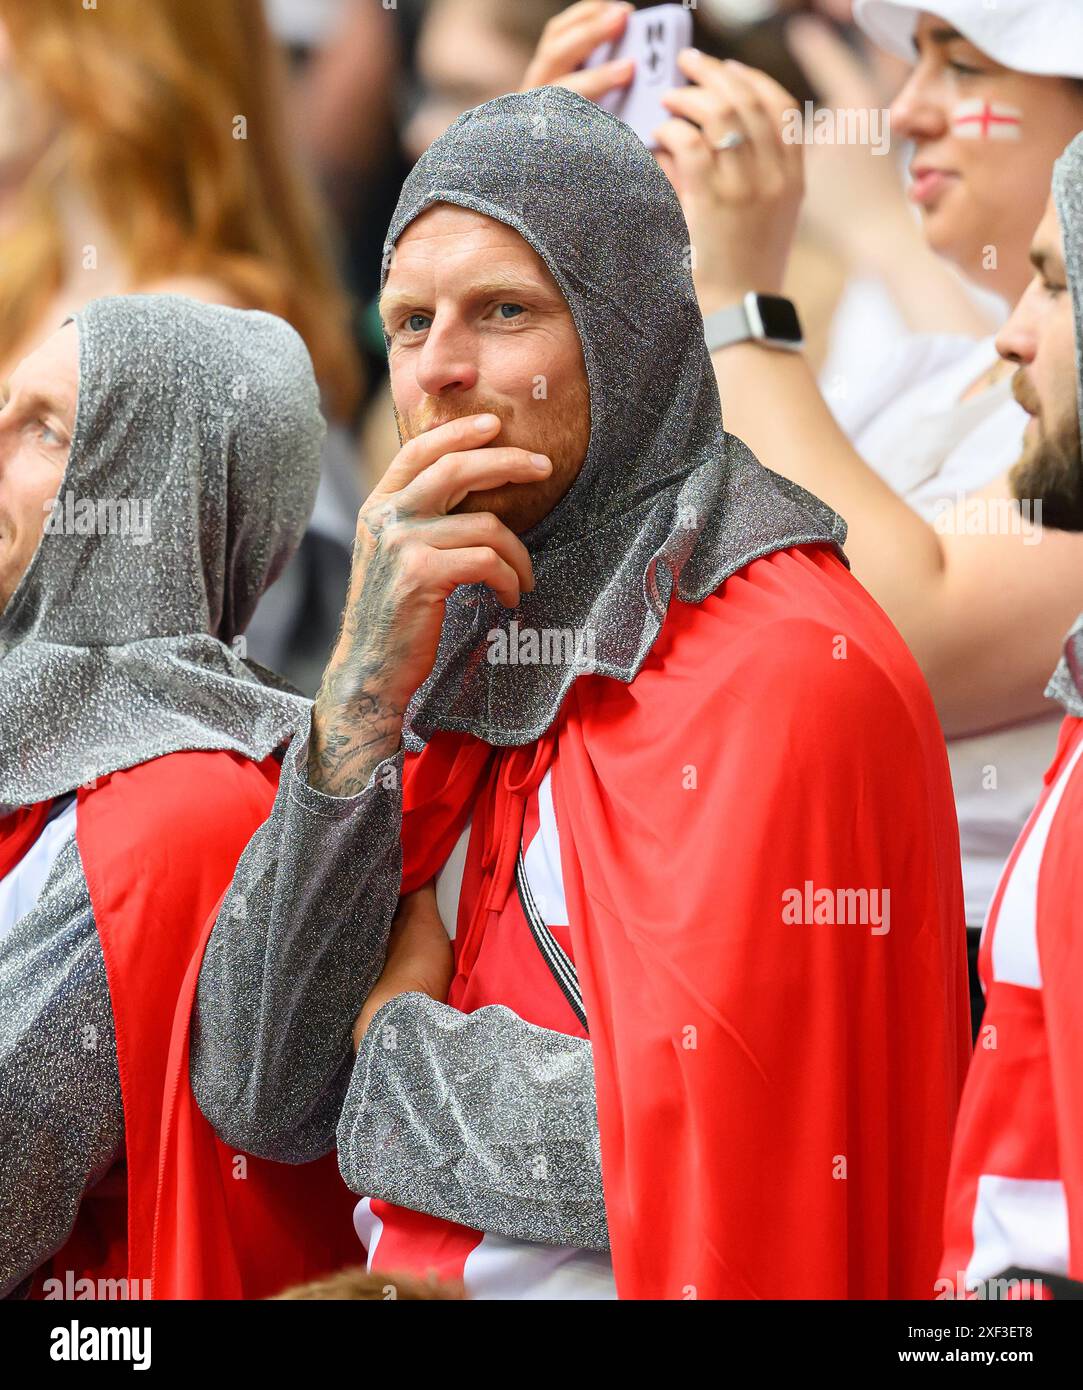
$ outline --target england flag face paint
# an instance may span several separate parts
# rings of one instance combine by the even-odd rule
[[[951,123],[952,133],[960,138],[978,140],[1018,141],[1021,137],[1021,109],[1007,103],[975,99],[959,102],[951,112]]]

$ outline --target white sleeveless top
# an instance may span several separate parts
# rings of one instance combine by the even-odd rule
[[[1008,379],[967,401],[959,400],[963,392],[998,360],[993,340],[914,334],[890,353],[858,399],[832,401],[836,417],[859,453],[919,515],[933,524],[947,504],[981,489],[1011,468],[1020,456],[1028,417],[1012,396]],[[1042,776],[1056,749],[1060,715],[1055,713],[988,733],[947,741],[959,822],[967,926],[981,928],[1001,871],[1040,793]]]

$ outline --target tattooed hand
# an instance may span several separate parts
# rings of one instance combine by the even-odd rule
[[[331,795],[350,796],[363,789],[377,764],[399,748],[404,708],[433,668],[447,596],[458,584],[486,582],[506,607],[516,607],[521,593],[534,587],[530,555],[517,536],[491,512],[448,515],[467,495],[513,483],[537,482],[551,473],[551,460],[517,447],[484,447],[502,428],[496,415],[470,415],[448,422],[407,441],[359,512],[350,585],[340,633],[313,710],[308,769],[310,785]]]

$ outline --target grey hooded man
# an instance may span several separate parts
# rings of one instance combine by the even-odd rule
[[[296,1161],[337,1147],[371,1268],[454,1276],[475,1297],[916,1296],[932,1287],[950,1132],[967,1047],[958,843],[943,745],[928,693],[898,635],[845,569],[840,518],[727,436],[691,277],[687,227],[671,184],[631,129],[574,92],[549,86],[477,106],[432,145],[407,178],[387,238],[381,304],[402,447],[361,513],[343,625],[305,736],[289,752],[273,814],[244,853],[203,960],[193,1038],[193,1089],[222,1139]]]
[[[302,1211],[345,1194],[335,1169],[282,1174],[269,1164],[215,1208],[216,1140],[172,1077],[169,1053],[185,1034],[184,982],[242,848],[272,803],[279,768],[274,756],[308,705],[245,663],[242,633],[259,597],[295,550],[312,506],[324,427],[307,350],[291,328],[272,316],[198,304],[177,296],[133,296],[95,300],[15,368],[0,413],[0,1159],[0,1293],[83,1298],[275,1292],[265,1279],[267,1242],[281,1254],[277,1285],[336,1267],[341,1253],[331,1241],[290,1241]],[[159,1161],[165,1096],[185,1138],[170,1170]],[[253,1250],[243,1217],[281,1187],[286,1188]],[[158,1199],[163,1174],[175,1200]]]
[[[1083,763],[1083,616],[1067,636],[1062,656],[1046,693],[1066,711],[1055,758],[1045,776],[1042,794],[1012,853],[983,930],[979,966],[987,1007],[963,1097],[953,1155],[945,1218],[945,1248],[937,1286],[939,1297],[964,1296],[983,1281],[1002,1279],[1009,1269],[1030,1271],[1032,1280],[1083,1279],[1083,862]],[[1043,525],[1083,533],[1083,138],[1080,134],[1056,163],[1051,200],[1031,246],[1036,275],[996,341],[1003,357],[1018,364],[1012,386],[1016,398],[1030,414],[1023,455],[1011,476],[1019,500],[1041,504]],[[1049,1292],[1033,1284],[1036,1297]]]

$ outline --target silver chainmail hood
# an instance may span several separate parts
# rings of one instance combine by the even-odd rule
[[[663,171],[631,129],[592,102],[562,87],[500,97],[465,113],[422,155],[404,185],[384,246],[383,288],[395,244],[407,225],[438,201],[472,209],[513,227],[544,260],[568,303],[582,346],[590,392],[591,436],[581,474],[552,512],[522,537],[534,562],[535,588],[510,615],[486,586],[462,586],[449,597],[434,672],[417,693],[408,714],[405,742],[416,750],[437,730],[467,731],[494,745],[530,743],[549,726],[575,676],[588,669],[628,682],[635,677],[660,630],[671,596],[698,603],[750,560],[798,543],[843,543],[846,525],[832,510],[801,488],[763,468],[740,441],[726,432],[689,266],[689,235],[678,199]],[[514,622],[521,631],[588,633],[579,650],[591,663],[490,664],[488,633]]]
[[[1054,166],[1053,192],[1064,245],[1065,263],[1074,316],[1079,422],[1083,439],[1083,132],[1069,144]],[[1083,614],[1068,634],[1061,659],[1045,693],[1062,704],[1069,714],[1083,718]]]
[[[0,803],[7,808],[51,798],[105,775],[177,750],[227,749],[261,760],[289,736],[309,704],[242,659],[241,635],[258,599],[297,547],[313,504],[324,428],[309,355],[294,329],[272,315],[201,304],[172,294],[99,299],[75,316],[80,348],[78,405],[69,461],[54,511],[28,569],[0,617]]]

